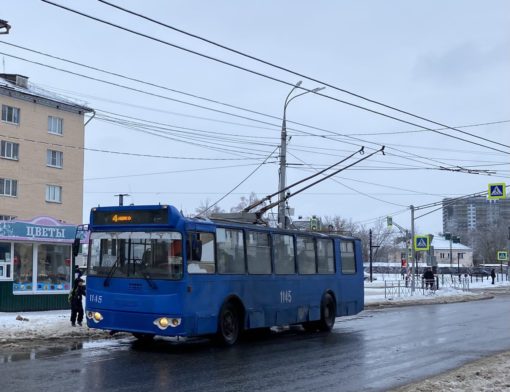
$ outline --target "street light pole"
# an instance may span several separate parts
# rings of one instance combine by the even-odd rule
[[[278,221],[280,228],[286,228],[285,196],[284,189],[286,186],[286,150],[287,142],[286,119],[286,110],[289,103],[294,99],[308,93],[315,93],[325,88],[326,87],[321,87],[305,91],[290,98],[295,89],[300,87],[303,81],[298,81],[293,87],[287,96],[284,105],[282,125],[281,136],[280,154],[279,175],[279,188]]]
[[[416,250],[415,252],[414,243],[415,231],[414,206],[412,205],[410,206],[411,214],[411,245],[412,265],[411,290],[412,294],[414,294],[416,282],[415,281],[415,276],[417,273]]]

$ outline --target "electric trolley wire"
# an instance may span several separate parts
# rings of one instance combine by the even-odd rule
[[[204,161],[229,161],[252,160],[260,160],[257,158],[215,158],[195,157],[175,156],[163,155],[147,154],[127,152],[118,151],[77,146],[65,144],[49,142],[13,136],[12,135],[0,134],[0,136],[9,139],[23,141],[54,147],[74,149],[86,151],[105,153],[119,155],[154,158],[167,159],[189,160]]]
[[[100,2],[117,9],[144,19],[159,25],[194,38],[223,49],[255,61],[309,80],[366,101],[398,112],[433,124],[471,136],[501,146],[510,148],[510,145],[508,145],[501,143],[476,135],[458,129],[403,110],[366,97],[348,90],[340,88],[331,84],[278,65],[251,55],[245,53],[218,43],[203,37],[190,33],[149,17],[109,2],[104,0],[97,0]],[[43,1],[50,3],[52,3],[44,0]]]
[[[85,75],[46,64],[1,52],[0,53],[1,54],[17,59],[45,67],[77,76],[100,82],[122,88],[160,98],[165,99],[192,106],[240,118],[276,126],[276,125],[260,120],[253,119],[249,117],[239,115],[199,105],[184,101],[153,93],[101,79]],[[357,141],[360,143],[365,143],[377,145],[377,143],[371,141],[365,140],[347,135],[343,135],[336,132],[313,126],[289,121],[289,122],[325,132]],[[449,166],[449,164],[436,160],[435,160],[415,154],[411,154],[416,157],[428,161],[433,161],[442,165]],[[449,168],[435,165],[442,170],[451,170],[457,171],[462,168],[456,166],[452,166]],[[363,144],[352,143],[344,140],[343,143],[355,145],[359,147]],[[392,147],[390,148],[401,153],[410,154],[409,152],[405,152],[396,148]],[[472,174],[484,174],[467,170],[463,171]],[[297,132],[308,133],[305,131],[296,129],[292,129]],[[398,154],[387,152],[388,155],[399,156]],[[418,160],[414,159],[416,162],[425,163]],[[321,137],[328,139],[325,135]],[[408,157],[406,159],[414,160]]]
[[[143,33],[134,30],[79,11],[73,9],[53,2],[48,0],[40,0],[46,3],[87,18],[110,26],[154,41],[208,59],[261,77],[290,86],[295,87],[295,84],[266,74],[213,57],[179,45],[174,44],[159,38]],[[472,141],[448,134],[440,131],[436,131],[430,128],[384,113],[334,97],[307,89],[299,86],[298,88],[307,92],[311,92],[319,96],[341,103],[375,114],[424,129],[452,138],[459,140],[485,148],[504,153],[510,155],[510,151],[506,151],[498,149]],[[402,111],[392,107],[346,91],[349,94],[365,100],[403,113],[444,127],[445,125]],[[494,142],[491,143],[500,144]]]
[[[138,105],[88,94],[82,92],[72,91],[42,84],[37,84],[65,96],[62,92],[74,95],[66,97],[72,99],[78,96],[86,98],[91,98],[102,101],[114,103],[125,106],[134,107],[146,110],[164,113],[183,117],[244,127],[274,131],[282,127],[280,124],[271,124],[271,127],[266,127],[249,124],[233,122],[207,117],[192,115],[184,113],[157,109],[153,107]],[[416,130],[367,132],[359,133],[347,132],[343,135],[337,133],[339,137],[362,136],[395,135],[413,133],[430,132],[425,129]],[[276,119],[282,121],[281,117],[276,116],[261,112],[254,111],[247,108],[241,107],[199,96],[195,94],[191,94],[191,96],[228,106],[241,110],[255,113],[270,118]],[[456,128],[468,128],[509,123],[510,120],[495,121],[454,126]],[[420,146],[400,145],[401,147],[437,150],[443,151],[467,153],[473,153],[473,151],[460,150],[456,149],[444,149],[436,147],[430,148]],[[320,134],[302,132],[298,133],[293,133],[291,137],[327,137],[332,140],[339,141],[331,136]],[[0,41],[2,43],[57,59],[62,58],[42,53],[38,51],[10,43]],[[88,66],[72,61],[65,59],[61,60],[98,70],[102,72],[108,72],[95,67]],[[306,127],[310,126],[306,124],[297,123],[287,119],[287,123],[292,123]],[[106,113],[114,114],[130,118],[128,116],[101,110]],[[178,90],[169,89],[173,91],[184,94],[189,94]],[[292,128],[287,127],[287,131],[298,131]],[[434,130],[444,130],[449,128],[435,128]],[[259,136],[245,136],[256,138]],[[487,152],[484,154],[498,154]],[[250,120],[255,122],[258,120],[252,119]],[[383,143],[388,146],[388,143]]]
[[[276,152],[279,147],[278,145],[263,162],[258,166],[250,173],[244,179],[228,192],[211,205],[206,209],[195,216],[195,218],[196,218],[204,214],[228,196],[251,177],[257,171],[263,166],[272,155]]]
[[[175,170],[159,172],[151,172],[121,175],[85,178],[83,179],[78,179],[58,181],[60,185],[61,184],[72,183],[77,183],[90,181],[113,180],[111,179],[130,178],[152,176],[156,175],[177,174],[187,173],[194,172],[209,171],[229,169],[234,169],[242,167],[248,167],[257,165],[258,168],[261,164],[255,163],[249,163],[247,164],[241,164],[220,166],[200,168],[187,169]],[[43,185],[48,182],[23,182],[19,184],[25,186],[30,185]],[[276,163],[278,161],[269,161],[261,163],[264,165]]]
[[[381,199],[360,191],[358,191],[358,193],[367,197],[385,203],[401,207],[403,207],[403,205],[391,202]],[[357,191],[357,190],[336,180],[335,177],[331,177],[332,180],[340,185],[341,185],[353,191]],[[309,166],[309,165],[305,163],[302,159],[296,156],[291,153],[288,154],[292,156],[296,159],[300,161],[306,165]],[[318,170],[310,166],[314,171],[318,171]],[[321,175],[325,176],[327,175],[323,174]]]

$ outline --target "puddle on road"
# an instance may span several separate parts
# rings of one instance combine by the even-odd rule
[[[129,340],[124,338],[122,339],[108,339],[84,341],[85,340],[68,340],[56,342],[40,341],[28,341],[18,342],[6,345],[0,347],[0,364],[14,362],[49,358],[61,355],[68,352],[82,350],[85,356],[93,356],[95,351],[111,348],[117,348],[120,346],[129,344]]]

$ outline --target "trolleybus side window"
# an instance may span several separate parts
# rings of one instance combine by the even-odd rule
[[[342,240],[340,244],[341,248],[342,274],[356,274],[356,267],[354,249],[354,241],[346,241]]]
[[[317,270],[316,266],[315,249],[315,242],[313,237],[309,236],[297,236],[296,240],[297,258],[298,270],[300,274],[315,274]]]
[[[247,231],[246,234],[247,260],[248,273],[253,274],[271,274],[271,251],[268,233],[252,231]]]
[[[187,269],[188,273],[215,273],[215,260],[214,237],[213,233],[197,232],[192,232],[188,234],[187,251]]]
[[[333,241],[330,239],[317,239],[317,247],[318,269],[318,274],[335,274],[335,268],[333,248]]]
[[[290,235],[286,235],[274,234],[273,237],[274,259],[274,266],[276,274],[295,274],[295,261],[294,242],[294,238]]]
[[[228,274],[245,274],[245,257],[243,235],[243,231],[235,229],[217,228],[216,235],[218,270],[219,273]]]

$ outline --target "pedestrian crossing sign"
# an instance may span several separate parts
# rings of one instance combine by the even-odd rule
[[[417,251],[428,251],[430,248],[430,239],[429,235],[415,235],[414,238],[414,250]]]
[[[494,200],[495,199],[505,199],[506,197],[506,184],[504,183],[492,183],[494,184],[489,184],[488,195],[488,199]]]
[[[508,252],[506,251],[498,251],[497,254],[497,260],[500,261],[508,261]]]

